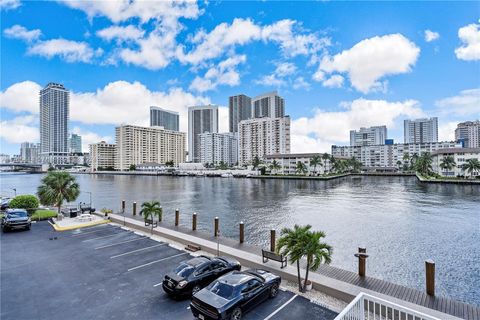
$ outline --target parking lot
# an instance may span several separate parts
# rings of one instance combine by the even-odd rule
[[[64,232],[55,232],[47,222],[32,224],[32,230],[11,232],[1,235],[1,319],[176,319],[193,319],[189,306],[189,300],[177,301],[170,299],[163,291],[161,284],[164,274],[170,271],[181,261],[191,257],[188,253],[171,247],[166,243],[158,242],[139,234],[111,225],[104,225]],[[244,316],[245,320],[276,319],[334,319],[336,313],[313,303],[303,297],[294,295],[292,292],[282,291],[276,298],[265,302]],[[49,239],[57,236],[56,240]]]

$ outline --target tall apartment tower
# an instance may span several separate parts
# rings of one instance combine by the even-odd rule
[[[463,147],[468,148],[480,148],[480,120],[470,121],[459,123],[455,131],[455,140],[462,143]]]
[[[367,128],[361,128],[357,131],[353,130],[350,131],[350,146],[358,146],[377,145],[381,145],[385,144],[385,140],[387,139],[387,126],[374,126]]]
[[[427,118],[412,120],[404,120],[404,143],[417,143],[438,142],[438,117],[433,117],[431,118]]]
[[[39,159],[39,145],[38,143],[34,143],[24,142],[25,143],[21,143],[20,153],[20,157],[23,163],[38,163]]]
[[[167,130],[179,131],[179,116],[178,112],[171,111],[160,108],[155,106],[150,106],[150,126],[160,126]]]
[[[67,161],[69,150],[68,142],[69,112],[69,92],[62,84],[50,83],[40,91],[40,154],[43,163],[61,164]]]
[[[189,161],[197,163],[201,162],[200,155],[200,139],[199,134],[206,133],[218,133],[218,106],[214,105],[207,105],[205,106],[193,106],[188,108],[188,147]]]
[[[244,94],[239,94],[241,95],[237,95],[229,97],[229,132],[236,133],[238,132],[238,123],[243,120],[251,118],[252,110],[252,99]]]
[[[279,96],[277,91],[271,91],[258,96],[252,99],[252,108],[253,106],[252,115],[253,118],[260,118],[265,117],[276,118],[283,117],[285,113],[285,102],[283,98]]]
[[[80,135],[75,134],[71,134],[70,138],[69,139],[69,152],[72,153],[82,153],[82,140]]]

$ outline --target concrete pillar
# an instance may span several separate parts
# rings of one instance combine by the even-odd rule
[[[271,229],[270,232],[270,250],[271,252],[275,252],[276,240],[276,233],[275,229]]]
[[[136,213],[136,209],[137,205],[136,207],[137,203],[135,202],[133,202],[133,214],[135,217]]]
[[[192,231],[195,231],[197,227],[197,213],[194,212],[192,215]]]
[[[243,243],[244,241],[244,223],[242,220],[239,225],[240,239],[240,243]]]
[[[179,224],[179,209],[176,209],[175,212],[175,226],[178,226]]]
[[[219,234],[219,218],[217,217],[215,217],[214,222],[214,235],[216,238]]]
[[[435,264],[433,260],[430,259],[425,261],[426,275],[426,290],[427,294],[431,296],[435,296]]]

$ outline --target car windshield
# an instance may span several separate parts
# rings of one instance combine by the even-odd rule
[[[27,213],[22,211],[16,211],[14,212],[9,212],[8,215],[10,218],[20,218],[27,217]]]
[[[175,269],[175,273],[180,276],[184,278],[186,278],[190,276],[193,273],[194,269],[191,265],[185,263],[182,263]]]
[[[223,282],[218,281],[214,281],[211,285],[210,284],[208,289],[213,293],[225,299],[230,299],[234,296],[235,287],[232,286]]]

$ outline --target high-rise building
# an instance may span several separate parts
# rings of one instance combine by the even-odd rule
[[[20,157],[22,162],[27,163],[38,163],[39,161],[39,151],[40,147],[38,143],[33,143],[25,142],[21,144],[20,153]]]
[[[465,148],[480,148],[480,120],[470,121],[459,123],[455,131],[455,140],[462,143]]]
[[[238,161],[238,139],[234,133],[204,133],[199,135],[200,139],[200,163],[205,164],[212,164],[217,165],[223,162],[230,166],[236,165]]]
[[[241,95],[237,95],[229,97],[229,132],[235,133],[238,132],[238,123],[243,120],[251,118],[252,114],[252,99],[244,94],[239,94]]]
[[[285,102],[283,98],[279,96],[277,91],[273,91],[257,96],[252,99],[252,108],[253,106],[252,115],[253,118],[258,118],[265,117],[278,118],[283,117],[285,113]]]
[[[433,117],[431,118],[427,118],[412,120],[404,120],[404,143],[417,143],[438,142],[438,117]]]
[[[173,161],[176,165],[185,161],[185,133],[171,130],[166,130],[160,127],[145,127],[130,125],[122,125],[116,128],[115,170],[129,170],[130,166],[155,162],[153,163],[164,164],[169,161]]]
[[[193,106],[188,108],[188,149],[189,161],[194,162],[200,162],[200,156],[199,152],[200,144],[200,139],[199,134],[206,133],[218,133],[218,106],[214,105],[207,105],[205,106]]]
[[[115,144],[109,144],[104,141],[100,141],[102,142],[91,144],[89,145],[89,149],[90,163],[91,171],[104,170],[109,170],[114,168],[115,164]]]
[[[69,149],[70,153],[72,153],[77,154],[82,153],[82,140],[80,135],[75,134],[71,134],[70,138],[69,139]]]
[[[378,145],[383,145],[387,139],[387,126],[373,126],[368,128],[361,128],[358,131],[354,130],[350,130],[350,146],[355,146]]]
[[[265,155],[280,154],[286,154],[290,153],[290,118],[287,116],[279,118],[271,118],[269,117],[244,120],[239,123],[239,139],[238,143],[239,153],[239,165],[246,165],[251,164],[254,158],[257,157],[262,160]]]
[[[179,131],[179,116],[178,112],[171,111],[160,108],[155,106],[150,106],[150,126],[160,126],[167,130]]]
[[[50,83],[40,91],[40,153],[43,163],[60,164],[68,162],[68,155],[69,151],[68,140],[69,118],[69,92],[62,84]]]

